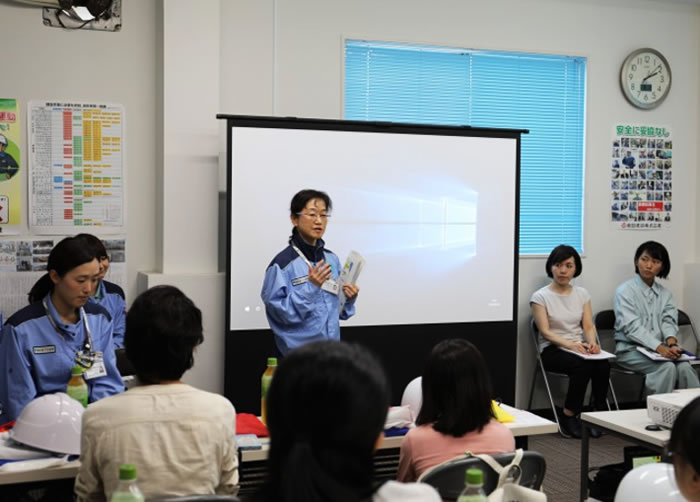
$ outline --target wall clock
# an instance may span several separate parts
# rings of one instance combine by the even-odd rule
[[[620,81],[623,92],[626,98],[632,105],[641,109],[653,109],[662,103],[669,93],[671,85],[671,69],[667,60],[660,52],[650,48],[643,48],[634,51],[627,56],[622,65],[620,75]]]

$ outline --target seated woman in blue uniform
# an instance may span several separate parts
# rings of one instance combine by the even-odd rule
[[[695,369],[689,362],[677,362],[683,351],[678,342],[678,312],[672,294],[657,280],[667,278],[671,267],[669,253],[663,245],[654,241],[647,241],[640,245],[635,252],[634,260],[636,276],[618,286],[614,299],[616,352],[618,364],[623,367],[644,374],[647,394],[668,393],[677,388],[695,388],[700,386],[700,382]],[[654,361],[639,351],[638,346],[667,357],[668,361]]]
[[[0,364],[5,369],[0,375],[0,423],[15,420],[27,403],[40,395],[64,391],[71,376],[71,368],[76,364],[85,368],[84,377],[88,386],[90,402],[124,391],[123,382],[117,369],[112,341],[112,320],[108,312],[102,307],[88,300],[94,290],[99,272],[99,264],[92,251],[86,247],[83,240],[70,237],[59,242],[49,254],[46,274],[35,284],[29,296],[37,301],[15,313],[4,323],[0,345]]]
[[[126,311],[125,295],[123,289],[118,285],[108,281],[104,280],[110,265],[110,259],[102,240],[91,234],[82,233],[75,236],[84,240],[88,248],[92,250],[99,263],[100,267],[97,284],[94,293],[90,299],[102,306],[109,312],[112,317],[113,323],[113,341],[115,349],[124,347],[124,338]]]
[[[278,355],[285,355],[291,350],[306,343],[323,340],[340,340],[339,320],[351,317],[355,312],[354,304],[359,290],[356,285],[347,284],[342,287],[347,301],[341,311],[340,306],[338,281],[341,271],[339,259],[335,254],[326,248],[323,239],[333,202],[326,193],[316,190],[306,189],[299,192],[292,197],[290,218],[293,225],[292,235],[289,240],[289,245],[274,258],[266,270],[261,296],[265,306],[267,318],[274,335]]]

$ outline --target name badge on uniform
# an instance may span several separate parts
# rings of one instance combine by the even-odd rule
[[[322,284],[321,289],[335,295],[338,295],[339,291],[339,285],[337,281],[338,280],[329,279]]]
[[[98,352],[95,357],[95,359],[91,367],[84,372],[83,375],[86,380],[89,380],[108,375],[107,374],[106,367],[104,362],[102,353]]]
[[[56,352],[56,348],[55,345],[46,345],[42,346],[34,346],[32,350],[34,354],[51,354]]]
[[[295,286],[303,284],[307,282],[308,282],[308,275],[306,276],[296,278],[291,281],[293,286]]]

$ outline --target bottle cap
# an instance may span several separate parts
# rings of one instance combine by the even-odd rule
[[[267,365],[270,366],[277,366],[277,358],[275,357],[268,357],[267,361]]]
[[[483,473],[480,469],[472,468],[466,470],[466,483],[474,485],[479,485],[483,484]]]
[[[133,480],[137,478],[135,465],[131,464],[122,464],[119,468],[119,479],[124,481]]]
[[[74,365],[71,369],[71,374],[72,376],[81,375],[83,374],[84,370],[81,366],[77,365]]]

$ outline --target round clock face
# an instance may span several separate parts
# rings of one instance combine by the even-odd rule
[[[656,108],[667,96],[671,86],[671,69],[665,57],[654,49],[645,48],[634,51],[627,57],[622,65],[620,79],[623,92],[628,101],[633,105],[639,108],[646,109]]]

